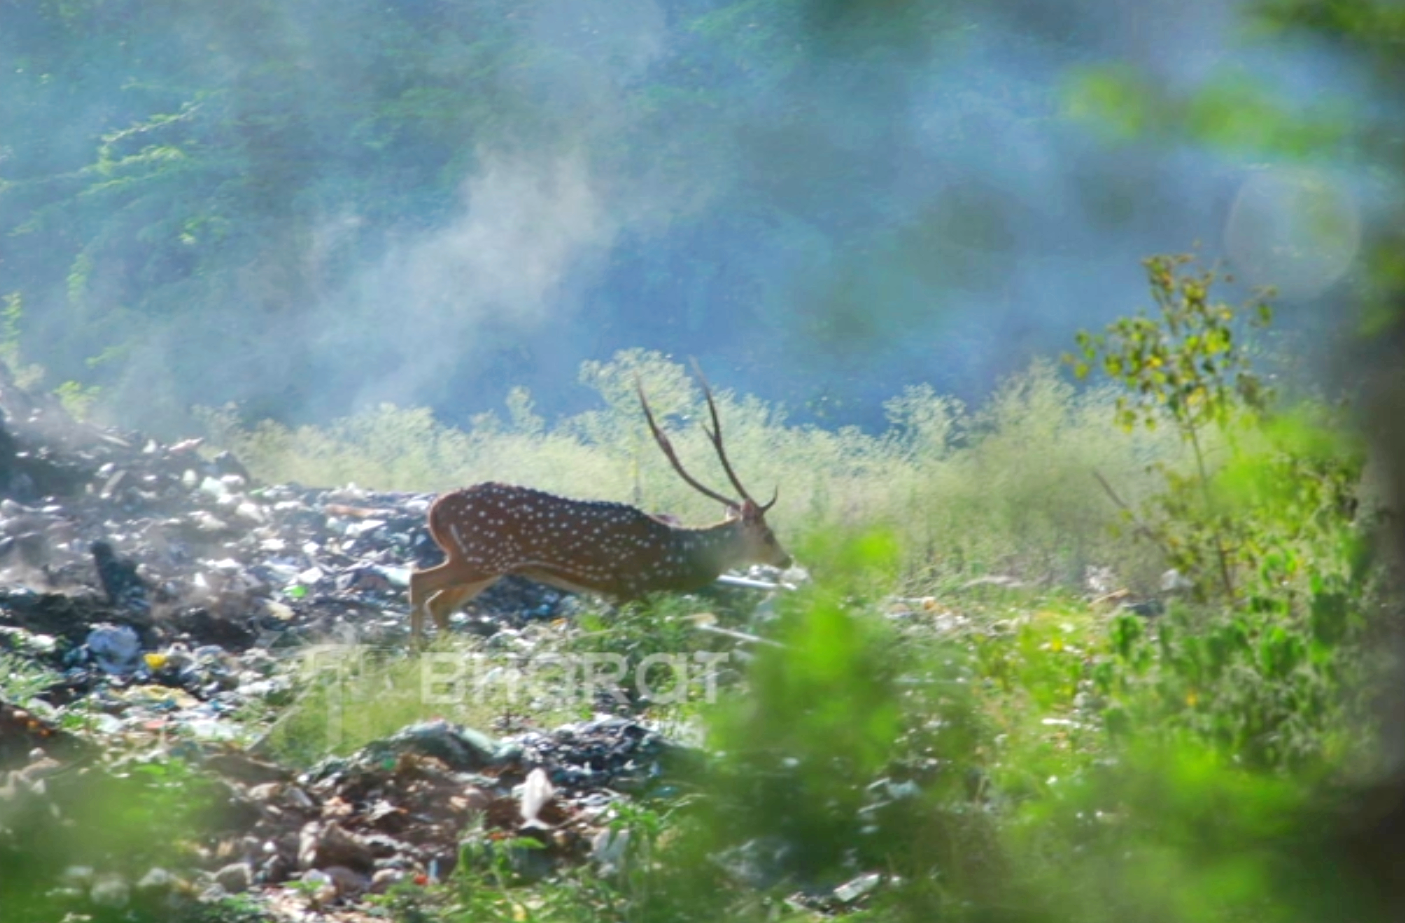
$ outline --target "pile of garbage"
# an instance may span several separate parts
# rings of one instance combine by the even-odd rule
[[[616,800],[645,792],[697,755],[628,717],[609,717],[497,739],[443,720],[420,723],[351,754],[297,773],[249,746],[238,717],[256,703],[286,704],[300,693],[288,654],[331,641],[395,650],[408,644],[406,588],[411,569],[436,564],[440,555],[423,526],[432,495],[258,484],[230,453],[209,454],[197,438],[173,444],[76,422],[52,398],[28,394],[0,365],[0,853],[0,865],[42,849],[47,830],[107,822],[88,815],[100,792],[117,791],[158,753],[192,767],[220,810],[200,822],[206,838],[186,845],[188,868],[106,868],[100,849],[85,865],[83,843],[61,842],[70,864],[59,886],[94,904],[116,907],[246,892],[297,881],[303,898],[324,904],[384,890],[399,882],[443,880],[466,855],[494,851],[525,877],[544,874],[562,862],[618,867],[625,846],[608,824]],[[574,603],[557,590],[509,577],[480,597],[468,627],[478,635],[507,632],[566,613]],[[524,837],[540,848],[518,848]]]
[[[272,635],[296,628],[304,637],[337,632],[369,642],[398,640],[405,629],[404,596],[410,569],[435,564],[441,556],[423,526],[432,495],[367,491],[356,488],[312,489],[289,485],[257,485],[228,451],[205,459],[199,438],[167,446],[151,439],[84,426],[65,419],[65,445],[58,450],[12,434],[54,431],[53,421],[37,417],[16,424],[0,386],[0,408],[7,422],[0,441],[0,574],[8,605],[17,594],[82,596],[85,589],[110,610],[113,620],[136,630],[146,646],[190,635],[235,649],[268,645]],[[482,607],[503,615],[551,616],[563,595],[522,581],[485,593]],[[13,603],[25,611],[25,624],[71,636],[95,607],[50,599],[29,603]],[[56,406],[33,411],[36,415],[62,413]]]
[[[323,640],[390,646],[404,645],[408,631],[406,591],[410,571],[442,559],[423,524],[432,495],[258,484],[228,451],[206,458],[199,438],[171,444],[75,422],[53,398],[28,395],[0,366],[0,648],[50,660],[75,696],[115,675],[177,687],[205,698],[266,673],[271,659],[256,653]],[[566,602],[564,593],[510,577],[476,600],[480,632],[559,614]]]

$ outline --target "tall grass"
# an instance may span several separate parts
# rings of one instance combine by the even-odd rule
[[[1077,584],[1088,566],[1112,566],[1127,580],[1144,583],[1159,565],[1150,552],[1108,534],[1119,512],[1093,475],[1099,472],[1132,505],[1157,485],[1144,469],[1150,459],[1174,459],[1179,450],[1170,434],[1131,437],[1110,425],[1113,397],[1107,390],[1074,388],[1049,363],[1038,363],[1002,383],[983,406],[972,409],[927,387],[911,388],[887,403],[889,426],[881,433],[791,425],[782,407],[723,389],[715,392],[730,456],[751,493],[764,500],[779,485],[780,499],[770,519],[783,536],[886,529],[902,548],[901,571],[912,589],[993,574],[1033,581]],[[601,398],[600,407],[551,423],[536,414],[525,390],[512,391],[503,414],[483,414],[462,430],[439,424],[427,410],[386,406],[324,426],[287,427],[269,422],[240,427],[232,410],[207,412],[206,421],[216,439],[234,450],[261,480],[328,485],[350,482],[377,489],[439,491],[484,480],[516,482],[576,497],[621,500],[697,523],[718,519],[721,510],[680,481],[652,442],[633,391],[636,374],[689,469],[705,482],[731,492],[700,425],[707,415],[701,392],[683,367],[656,353],[636,350],[618,354],[611,363],[585,363],[580,376]]]

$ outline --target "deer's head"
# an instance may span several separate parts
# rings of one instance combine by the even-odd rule
[[[708,383],[695,363],[694,370],[705,393],[712,422],[711,430],[704,424],[703,428],[715,448],[720,462],[731,483],[742,499],[738,501],[709,488],[695,479],[684,469],[668,437],[659,427],[652,413],[640,382],[636,378],[636,387],[647,422],[657,443],[676,471],[688,484],[701,493],[722,503],[727,510],[728,520],[740,522],[741,547],[737,551],[737,558],[748,563],[760,563],[782,568],[790,566],[792,559],[780,544],[765,519],[765,515],[774,505],[778,497],[778,491],[767,504],[759,504],[754,501],[736,475],[726,455],[718,412]]]
[[[774,498],[769,504],[759,505],[749,498],[745,498],[739,506],[729,507],[728,512],[729,518],[740,520],[743,539],[743,553],[746,561],[787,569],[792,563],[791,557],[781,545],[765,520],[765,514],[774,503]]]

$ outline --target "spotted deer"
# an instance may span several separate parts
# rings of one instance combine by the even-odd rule
[[[743,487],[726,456],[717,409],[709,386],[698,371],[713,425],[704,428],[739,499],[734,500],[701,484],[684,469],[668,437],[656,422],[640,382],[635,381],[640,403],[654,439],[677,473],[693,488],[724,505],[727,517],[713,525],[689,528],[672,517],[656,516],[624,503],[569,499],[531,488],[493,482],[481,483],[440,496],[428,510],[428,532],[447,557],[443,564],[410,574],[411,638],[419,643],[426,609],[440,632],[448,631],[448,614],[508,574],[515,574],[572,592],[591,592],[627,601],[657,591],[688,592],[704,587],[729,568],[756,563],[788,568],[791,560],[764,520],[779,494],[765,504],[757,504]]]

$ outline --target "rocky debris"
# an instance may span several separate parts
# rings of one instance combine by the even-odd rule
[[[33,440],[32,435],[74,430],[73,424],[58,402],[52,398],[36,400],[16,386],[7,367],[0,363],[0,495],[22,500],[30,500],[47,495],[70,493],[85,476],[83,466],[74,463],[52,439]],[[18,434],[27,433],[30,439]]]
[[[206,459],[199,439],[167,446],[137,434],[111,432],[73,422],[55,403],[31,399],[0,373],[0,409],[14,424],[0,436],[0,456],[8,447],[11,459],[45,459],[56,468],[41,476],[33,465],[13,469],[27,475],[18,489],[0,478],[0,654],[19,657],[48,679],[34,707],[62,708],[82,699],[92,708],[97,731],[116,732],[135,727],[178,726],[205,738],[230,736],[227,717],[251,701],[279,701],[289,696],[289,680],[276,674],[276,651],[329,640],[400,647],[408,636],[405,595],[411,568],[436,564],[439,552],[422,525],[432,495],[253,484],[242,464],[227,452]],[[567,611],[566,594],[523,580],[508,579],[476,600],[468,628],[481,636]]]
[[[31,848],[37,836],[58,836],[58,851],[71,863],[64,875],[74,899],[105,907],[127,907],[132,901],[206,899],[253,892],[270,895],[291,884],[323,905],[350,900],[407,881],[424,883],[446,879],[462,861],[493,863],[499,855],[525,878],[541,878],[563,863],[618,867],[627,842],[609,829],[613,805],[624,796],[609,785],[626,777],[659,780],[664,756],[680,749],[649,729],[624,719],[603,719],[501,741],[447,721],[426,722],[298,774],[218,742],[182,749],[195,775],[185,777],[179,803],[161,800],[161,778],[141,772],[160,765],[144,755],[107,757],[9,706],[0,710],[0,755],[11,768],[0,772],[0,865],[13,851]],[[121,799],[132,823],[182,831],[178,845],[151,837],[129,854],[105,852],[90,825],[118,819],[93,815],[94,805]],[[562,768],[591,762],[598,766],[593,784],[555,785],[550,778]],[[120,840],[136,830],[105,834]],[[184,814],[168,817],[163,813],[178,806]],[[537,848],[523,848],[523,837],[537,842]]]
[[[95,627],[85,639],[84,647],[90,660],[103,672],[116,675],[129,675],[135,673],[141,665],[141,643],[137,633],[128,625],[117,626],[102,624]]]
[[[414,725],[343,758],[326,760],[294,780],[249,789],[250,798],[280,808],[250,831],[253,836],[290,847],[259,867],[259,880],[277,881],[297,869],[345,869],[368,877],[365,888],[395,872],[410,876],[444,877],[458,863],[465,832],[476,830],[485,843],[504,835],[534,837],[546,847],[533,862],[584,861],[588,856],[626,782],[639,794],[663,777],[664,765],[685,750],[649,728],[627,719],[608,717],[497,742],[476,730],[440,720]],[[298,821],[295,849],[289,830]]]

